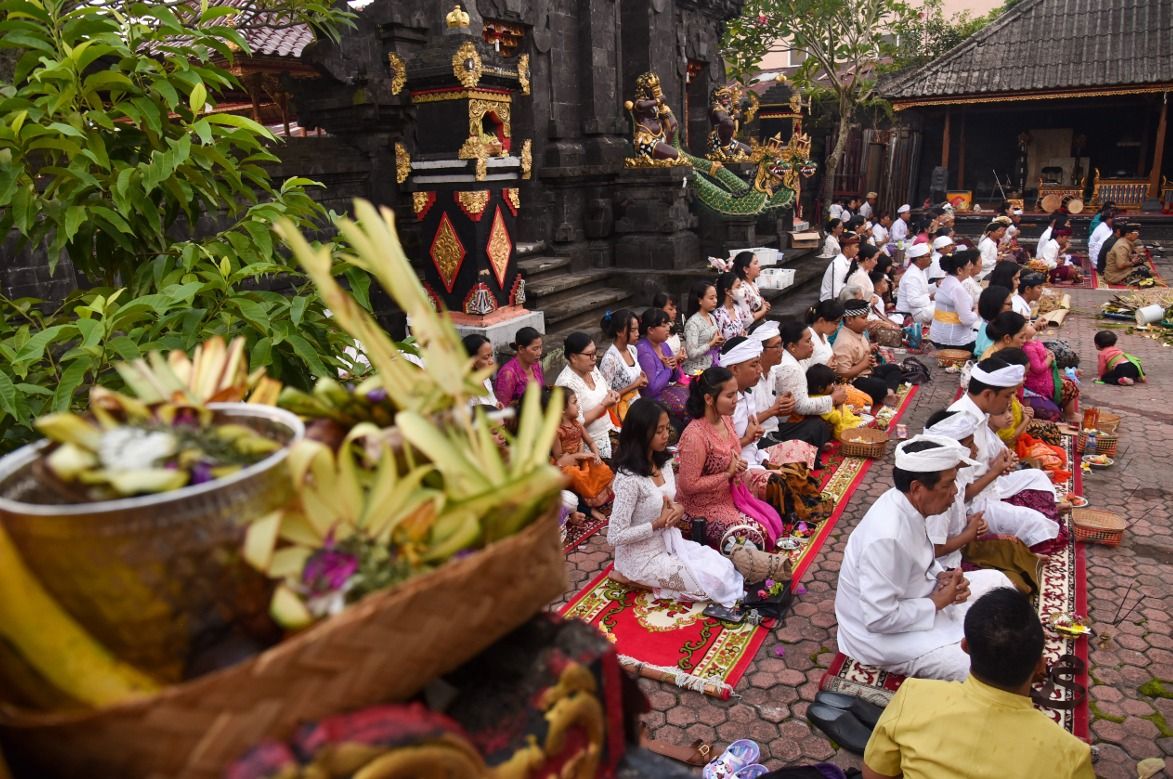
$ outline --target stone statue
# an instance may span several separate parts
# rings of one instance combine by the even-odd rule
[[[647,72],[636,79],[635,101],[625,101],[625,108],[630,114],[634,123],[633,144],[636,157],[627,159],[627,166],[632,167],[674,165],[688,165],[687,161],[683,160],[675,144],[679,125],[671,108],[664,99],[659,78],[654,72]]]
[[[751,121],[756,113],[759,102],[756,95],[750,91],[748,99],[743,99],[743,93],[739,85],[733,84],[712,89],[710,104],[709,119],[712,128],[708,137],[708,159],[726,162],[750,162],[751,147],[737,140],[737,136],[743,124]]]

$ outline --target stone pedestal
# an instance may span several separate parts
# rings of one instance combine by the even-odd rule
[[[509,346],[515,339],[516,334],[522,327],[532,327],[540,332],[545,333],[545,320],[544,313],[540,311],[531,311],[519,306],[510,306],[483,317],[453,314],[452,318],[459,334],[463,337],[472,334],[478,334],[488,338],[495,352],[500,354],[512,352]]]
[[[689,166],[626,169],[618,178],[613,193],[614,231],[617,237],[615,247],[615,263],[617,267],[667,270],[694,267],[701,259],[700,241],[694,230],[698,219],[690,212],[688,183],[693,174]]]

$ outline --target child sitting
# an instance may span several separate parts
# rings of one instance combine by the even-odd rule
[[[836,374],[830,367],[820,364],[814,364],[809,367],[806,373],[809,397],[814,398],[829,395],[836,380]],[[821,415],[821,418],[830,423],[833,429],[833,435],[837,438],[845,430],[857,427],[863,424],[863,419],[853,413],[852,408],[845,402],[832,408],[832,410]]]
[[[571,489],[579,498],[595,520],[603,521],[607,518],[597,509],[608,503],[612,496],[611,485],[613,474],[610,468],[602,460],[593,440],[579,420],[579,410],[576,392],[561,386],[565,399],[562,419],[552,449],[552,457],[555,463],[569,479]]]
[[[1117,346],[1117,335],[1110,331],[1104,330],[1096,333],[1094,337],[1094,343],[1098,353],[1098,372],[1101,383],[1126,386],[1146,381],[1140,360],[1136,357],[1126,353]]]

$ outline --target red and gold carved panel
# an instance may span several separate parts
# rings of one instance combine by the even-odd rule
[[[436,192],[413,192],[412,195],[414,213],[417,221],[421,221],[426,217],[427,213],[434,204],[436,200]]]
[[[495,213],[486,248],[486,253],[495,274],[499,287],[505,288],[505,278],[513,248],[511,239],[500,208],[498,205]]]
[[[490,193],[486,190],[475,190],[473,191],[459,191],[455,193],[456,201],[467,216],[474,221],[479,221],[489,201],[489,197]]]
[[[448,214],[443,214],[430,248],[430,254],[433,264],[445,286],[446,290],[451,293],[461,266],[467,253],[459,238]]]

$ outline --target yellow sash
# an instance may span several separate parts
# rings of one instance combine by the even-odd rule
[[[939,309],[934,309],[934,321],[940,322],[944,324],[949,324],[958,325],[962,324],[960,317],[956,312],[951,312],[943,311]]]

